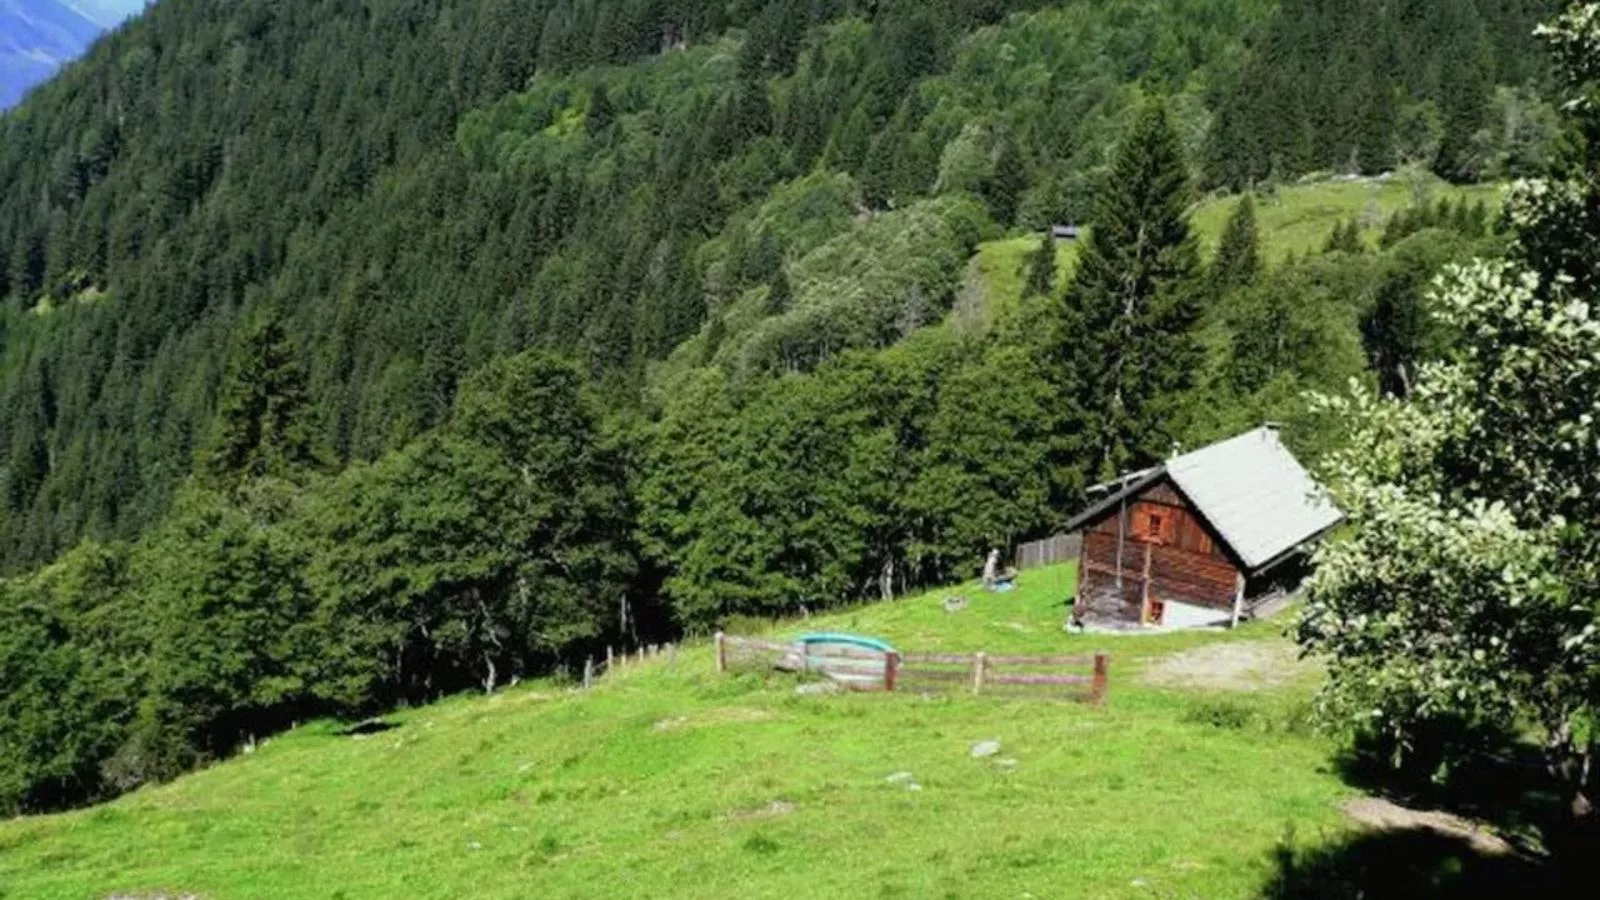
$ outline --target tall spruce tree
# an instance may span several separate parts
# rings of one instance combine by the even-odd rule
[[[1056,251],[1055,240],[1051,232],[1047,231],[1041,238],[1038,247],[1027,257],[1026,292],[1029,296],[1049,296],[1054,292],[1056,281]]]
[[[1128,468],[1158,460],[1171,452],[1178,425],[1173,419],[1194,381],[1201,354],[1193,329],[1201,314],[1202,271],[1186,211],[1193,196],[1177,136],[1162,105],[1147,105],[1120,151],[1096,205],[1090,235],[1064,306],[1063,329],[1058,347],[1073,405],[1080,409],[1079,440],[1091,474],[1108,477]]]
[[[316,457],[306,420],[307,382],[279,317],[270,314],[259,317],[248,328],[231,355],[220,394],[210,443],[202,450],[200,462],[201,473],[214,484],[227,485],[245,479],[266,476],[284,476],[316,464]]]
[[[1253,195],[1247,193],[1240,201],[1225,228],[1211,271],[1211,280],[1214,294],[1219,296],[1229,291],[1253,284],[1260,271],[1261,265],[1259,239]]]
[[[1335,226],[1323,248],[1323,253],[1332,253],[1339,252],[1351,254],[1360,254],[1363,248],[1360,230],[1358,223],[1352,219]]]

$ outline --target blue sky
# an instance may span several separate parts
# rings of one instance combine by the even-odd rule
[[[29,88],[47,79],[67,63],[81,55],[98,34],[118,24],[145,7],[145,0],[0,0],[0,111],[17,102]]]
[[[65,4],[75,8],[100,24],[108,27],[119,23],[124,19],[142,9],[148,0],[64,0]]]

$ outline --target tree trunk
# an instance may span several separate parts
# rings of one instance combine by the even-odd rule
[[[1593,775],[1593,762],[1597,745],[1593,742],[1578,742],[1572,732],[1572,725],[1569,719],[1552,731],[1546,748],[1548,773],[1568,791],[1571,823],[1576,829],[1587,830],[1597,825],[1593,802],[1589,795],[1590,782]]]

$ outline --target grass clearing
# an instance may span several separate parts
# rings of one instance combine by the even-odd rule
[[[1251,897],[1273,873],[1272,849],[1292,830],[1298,842],[1338,838],[1348,830],[1337,805],[1354,793],[1329,771],[1329,746],[1301,725],[1312,677],[1242,695],[1149,686],[1137,674],[1155,659],[1218,642],[1281,642],[1276,625],[1262,623],[1235,632],[1118,637],[1064,634],[1060,628],[1073,570],[1060,567],[1026,572],[1018,592],[989,596],[973,585],[784,624],[779,633],[840,629],[878,635],[905,649],[1080,652],[1102,647],[1113,653],[1109,702],[1101,709],[1067,703],[905,695],[796,696],[792,678],[775,674],[715,675],[708,645],[621,670],[587,694],[549,683],[521,685],[491,697],[463,697],[391,716],[397,728],[359,737],[341,736],[338,723],[318,722],[266,742],[255,752],[97,808],[0,824],[0,898],[98,898],[114,893],[191,892],[207,898],[327,897],[824,896]],[[991,738],[1003,743],[994,759],[971,759],[970,745]],[[958,591],[972,600],[966,611],[946,614],[940,601]]]
[[[1497,207],[1503,189],[1498,185],[1453,186],[1430,175],[1416,183],[1400,176],[1384,180],[1333,181],[1287,186],[1257,197],[1257,217],[1263,257],[1274,265],[1292,255],[1320,252],[1335,226],[1353,218],[1359,223],[1370,246],[1376,247],[1387,218],[1416,204],[1421,197],[1431,204],[1447,198],[1455,202],[1484,202],[1492,213]],[[1239,203],[1240,196],[1209,199],[1195,209],[1192,221],[1205,258],[1213,256],[1227,222]]]
[[[1418,184],[1399,177],[1386,180],[1332,181],[1287,186],[1257,197],[1258,233],[1261,239],[1263,257],[1271,264],[1281,263],[1290,256],[1319,252],[1336,226],[1355,218],[1363,227],[1363,236],[1375,248],[1385,223],[1391,215],[1413,205],[1420,195],[1432,203],[1447,197],[1453,201],[1484,202],[1491,211],[1496,210],[1503,188],[1497,185],[1453,186],[1429,175]],[[1015,308],[1022,298],[1028,256],[1039,246],[1036,234],[985,242],[978,248],[976,273],[990,315]],[[1236,196],[1205,198],[1193,211],[1192,224],[1200,244],[1202,257],[1208,261],[1214,254],[1228,220],[1241,198]],[[1057,248],[1058,285],[1066,285],[1075,271],[1081,244],[1062,241]]]

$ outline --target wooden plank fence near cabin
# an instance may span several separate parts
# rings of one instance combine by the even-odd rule
[[[715,637],[716,670],[721,674],[735,668],[777,668],[808,674],[821,674],[852,690],[912,691],[921,693],[970,692],[975,695],[1026,696],[1103,703],[1109,683],[1109,656],[1103,652],[1085,655],[1014,655],[876,652],[863,648],[832,646],[821,648],[720,634]]]
[[[1020,545],[1016,550],[1015,565],[1018,570],[1025,570],[1077,560],[1080,554],[1082,535],[1078,533],[1058,535],[1045,539]]]
[[[978,695],[1050,697],[1094,703],[1102,702],[1106,694],[1109,677],[1109,656],[1103,652],[1090,655],[1057,656],[1053,655],[1029,656],[993,655],[981,652],[974,654],[904,654],[899,672],[902,689],[930,693],[952,692],[965,688]]]

